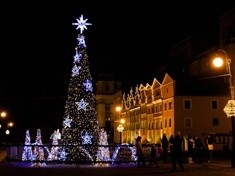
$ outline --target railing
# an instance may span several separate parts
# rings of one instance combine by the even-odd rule
[[[88,157],[87,160],[80,160],[79,158],[75,161],[70,161],[61,159],[56,153],[56,151],[60,152],[60,150],[69,146],[57,145],[12,145],[4,146],[1,150],[6,152],[6,161],[13,162],[19,162],[38,166],[38,164],[45,164],[43,163],[50,164],[80,164],[78,165],[86,164],[99,165],[114,164],[131,163],[136,164],[137,160],[135,153],[135,146],[127,144],[120,145],[98,145],[99,152],[103,153],[105,157],[96,157],[96,160],[91,162]],[[215,150],[213,155],[214,159],[219,159],[224,158],[226,159],[231,157],[231,151],[227,150]],[[146,159],[148,165],[150,150],[150,145],[143,145],[144,152]],[[23,154],[27,147],[31,148],[32,154],[29,149],[29,152],[33,156],[30,158],[22,158]],[[188,163],[188,152],[183,150],[183,161]],[[202,159],[207,161],[207,150],[202,151]],[[40,156],[37,152],[40,149],[44,149],[40,151],[44,154]],[[75,145],[74,147],[78,148],[79,147],[83,147],[83,145]],[[170,151],[168,154],[168,158],[170,161]]]
[[[66,159],[66,153],[64,153],[64,149],[76,149],[76,151],[81,152],[81,155],[84,155],[84,150],[79,150],[86,147],[86,145],[71,145],[67,146],[63,145],[12,145],[6,146],[6,151],[7,155],[6,160],[12,162],[24,162],[53,163],[76,164],[97,164],[101,163],[103,164],[108,163],[112,164],[129,163],[136,163],[137,160],[135,146],[127,144],[123,144],[119,145],[97,145],[97,154],[92,161],[89,157],[81,158],[83,159],[77,158],[76,160],[72,161]],[[146,157],[148,157],[150,152],[150,146],[144,146],[144,152]]]

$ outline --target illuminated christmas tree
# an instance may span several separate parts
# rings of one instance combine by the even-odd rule
[[[61,140],[66,157],[63,161],[68,162],[77,162],[82,163],[87,162],[91,163],[95,162],[96,158],[98,141],[99,141],[99,128],[97,118],[96,106],[95,97],[93,93],[92,78],[90,73],[88,57],[86,50],[85,37],[83,34],[83,30],[88,28],[86,26],[92,24],[85,22],[88,20],[83,18],[83,14],[77,21],[77,22],[72,24],[78,27],[75,29],[80,29],[80,32],[77,37],[77,44],[75,48],[75,52],[72,71],[71,75],[70,82],[68,89],[68,96],[66,101],[65,110]]]
[[[42,143],[42,141],[41,130],[39,129],[37,129],[36,139],[34,145],[35,145],[33,151],[34,158],[35,162],[32,165],[32,166],[37,167],[46,165],[44,161],[45,161],[44,152],[44,147]]]
[[[50,152],[49,152],[47,160],[51,161],[58,160],[60,147],[58,146],[59,142],[57,141],[61,139],[61,135],[59,131],[59,129],[58,129],[56,130],[55,130],[53,134],[52,134],[50,138],[52,141],[52,146]]]
[[[111,161],[109,148],[106,146],[108,145],[107,134],[105,130],[104,129],[100,129],[99,136],[99,145],[97,155],[97,166],[109,166],[109,162]]]
[[[25,142],[24,145],[25,143],[24,149],[22,155],[22,161],[26,161],[31,160],[33,159],[32,146],[30,146],[31,144],[31,139],[30,135],[29,130],[26,130]]]

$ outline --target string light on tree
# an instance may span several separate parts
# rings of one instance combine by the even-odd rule
[[[69,117],[69,115],[63,122],[64,128],[68,128],[66,127],[70,128],[71,127],[71,123],[72,121]]]
[[[109,166],[109,165],[108,161],[109,162],[111,161],[109,148],[108,147],[104,147],[108,145],[107,135],[106,131],[102,128],[101,130],[100,128],[99,137],[99,146],[97,154],[97,164],[95,165],[100,166]]]
[[[31,144],[31,139],[29,130],[26,130],[25,143],[23,144],[25,144],[23,153],[22,154],[22,161],[32,161],[33,159],[32,146],[30,146]]]
[[[77,25],[76,30],[81,30],[77,37],[77,44],[75,48],[75,54],[73,58],[73,62],[72,73],[68,89],[68,96],[66,101],[62,132],[61,137],[61,142],[64,147],[62,150],[65,156],[62,160],[70,162],[76,161],[87,162],[87,158],[88,160],[93,162],[96,158],[97,151],[99,139],[99,128],[97,118],[96,106],[95,97],[93,93],[92,80],[89,67],[88,55],[86,53],[85,35],[84,37],[83,32],[86,28],[87,30],[87,25],[92,25],[86,21],[88,20],[83,18],[83,14],[79,19],[76,19],[77,23],[72,23],[72,25]]]
[[[92,144],[92,139],[91,141],[92,137],[92,136],[89,135],[87,131],[86,131],[84,135],[82,135],[83,142],[81,143],[84,144]]]

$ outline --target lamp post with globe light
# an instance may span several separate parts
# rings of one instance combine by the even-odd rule
[[[121,119],[120,116],[120,114],[122,109],[119,105],[118,107],[117,105],[116,110],[119,114],[119,118],[118,116],[119,120],[116,122],[119,122],[119,124],[117,128],[118,133],[119,131],[120,137],[120,144],[122,144],[122,132],[124,129],[124,127],[125,119]]]
[[[232,148],[231,163],[231,167],[235,168],[235,119],[234,121],[235,115],[235,106],[234,93],[234,89],[233,76],[231,70],[231,59],[228,55],[226,51],[222,49],[219,49],[218,51],[219,53],[223,53],[224,58],[226,65],[226,69],[228,73],[229,80],[230,98],[224,108],[225,109],[223,109],[226,114],[228,118],[231,118],[232,132]],[[223,61],[222,57],[218,56],[213,60],[213,62],[214,66],[219,67],[220,67],[223,65]]]

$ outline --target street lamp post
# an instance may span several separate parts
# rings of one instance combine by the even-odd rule
[[[223,53],[225,57],[226,65],[228,73],[229,79],[230,96],[231,96],[224,108],[224,112],[225,112],[228,118],[231,118],[232,132],[232,148],[231,163],[231,167],[235,168],[235,120],[234,122],[235,114],[235,107],[234,92],[234,88],[233,79],[231,71],[231,60],[228,56],[227,52],[224,50],[220,49],[218,51]],[[220,57],[216,57],[214,61],[215,66],[216,66],[216,63],[218,67],[222,65],[222,59]]]
[[[125,119],[121,118],[120,115],[122,108],[121,106],[117,106],[116,109],[116,110],[118,113],[118,118],[119,120],[115,122],[119,122],[119,124],[117,128],[117,130],[120,134],[120,145],[122,142],[122,131],[124,130],[124,126],[123,126],[125,122]]]

